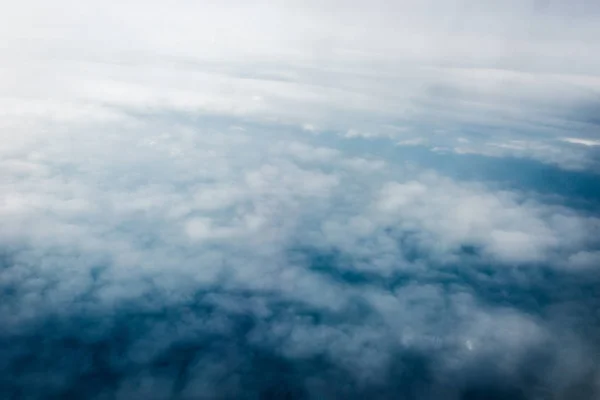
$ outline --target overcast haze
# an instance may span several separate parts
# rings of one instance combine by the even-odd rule
[[[594,0],[553,1],[200,1],[26,1],[0,3],[0,397],[8,399],[545,399],[593,400],[600,396],[600,5]]]

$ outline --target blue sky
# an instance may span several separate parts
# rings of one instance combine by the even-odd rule
[[[481,2],[456,1],[272,2],[86,2],[56,1],[51,6],[35,0],[0,6],[0,221],[0,398],[231,399],[235,398],[592,399],[600,395],[600,314],[600,74],[600,7],[591,1]]]

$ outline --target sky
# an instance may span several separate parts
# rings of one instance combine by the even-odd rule
[[[0,397],[10,399],[365,399],[452,400],[555,399],[593,400],[600,397],[600,139],[600,4],[593,0],[421,1],[292,1],[121,1],[27,0],[0,5]]]

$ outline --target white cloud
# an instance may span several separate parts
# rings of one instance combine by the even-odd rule
[[[484,155],[490,157],[508,157],[527,158],[548,164],[554,165],[567,170],[578,171],[590,170],[596,172],[598,171],[598,160],[595,153],[586,148],[591,146],[574,147],[557,144],[557,140],[548,140],[544,139],[534,140],[511,139],[503,142],[494,141],[486,142],[463,142],[456,146],[445,150],[454,152],[458,154],[475,154]]]
[[[411,138],[413,139],[408,139],[402,140],[396,143],[396,145],[401,146],[416,146],[425,144],[426,142],[424,139],[420,138]]]
[[[8,332],[23,332],[47,315],[106,312],[134,302],[146,310],[184,303],[198,291],[217,287],[223,297],[245,292],[257,297],[270,296],[263,306],[248,310],[273,318],[252,332],[248,340],[292,359],[322,354],[363,382],[384,382],[396,349],[410,349],[434,354],[448,371],[463,370],[485,357],[495,357],[508,370],[521,362],[522,356],[550,335],[544,322],[534,321],[517,310],[503,311],[483,306],[467,285],[449,289],[435,282],[423,283],[430,276],[443,276],[443,268],[458,262],[474,268],[460,253],[463,245],[476,247],[475,259],[501,269],[509,265],[546,264],[560,270],[591,261],[600,224],[595,218],[527,198],[518,192],[493,190],[483,184],[465,183],[403,165],[393,165],[373,157],[359,158],[340,149],[305,142],[300,133],[286,136],[278,132],[274,143],[270,135],[247,124],[242,131],[184,123],[172,124],[159,117],[151,123],[140,119],[133,126],[111,125],[99,135],[93,134],[94,120],[84,129],[73,123],[76,133],[50,135],[52,142],[25,141],[12,143],[11,156],[0,164],[6,178],[0,187],[3,230],[0,239],[4,251],[11,256],[11,267],[0,272],[0,286],[14,288],[16,299],[0,306]],[[401,273],[410,275],[410,286],[388,289],[377,283],[359,286],[310,269],[310,262],[290,258],[289,252],[303,247],[322,254],[339,251],[341,264],[330,264],[332,273],[369,273],[383,281]],[[290,311],[284,316],[277,311],[279,302],[304,305],[322,313],[334,313],[342,322],[317,324]],[[167,333],[163,339],[148,339],[151,354],[158,353],[181,337]],[[219,328],[192,322],[191,329],[221,332]],[[153,300],[143,300],[151,292]]]
[[[564,138],[563,140],[566,142],[575,144],[579,144],[585,146],[598,146],[600,145],[600,141],[596,140],[577,138]]]
[[[469,372],[492,360],[501,376],[512,376],[540,346],[546,346],[553,362],[557,384],[541,378],[543,385],[565,386],[598,372],[578,357],[594,344],[595,321],[585,313],[595,299],[567,298],[579,289],[573,282],[555,308],[577,302],[574,323],[550,305],[537,308],[536,290],[553,297],[545,274],[593,274],[599,261],[600,220],[594,213],[546,203],[528,188],[506,189],[483,182],[462,182],[370,151],[372,142],[388,147],[426,145],[433,150],[501,157],[526,157],[573,170],[597,169],[594,113],[600,88],[596,7],[581,0],[579,9],[550,1],[542,11],[525,2],[484,3],[416,1],[360,3],[286,1],[164,4],[131,0],[117,5],[61,0],[49,6],[30,0],[0,6],[0,118],[0,218],[0,314],[5,330],[0,336],[4,355],[12,363],[23,351],[44,364],[44,376],[56,360],[70,360],[70,351],[59,346],[35,353],[24,340],[46,322],[58,324],[40,347],[71,333],[83,343],[114,343],[107,338],[119,328],[119,312],[128,311],[123,359],[108,360],[122,369],[154,362],[173,349],[211,335],[227,341],[225,357],[208,349],[186,366],[190,397],[218,382],[235,382],[232,366],[245,366],[242,342],[293,362],[319,357],[350,376],[354,385],[385,384],[400,351],[423,352],[437,364],[434,373],[473,379]],[[141,393],[140,373],[117,389]],[[168,384],[146,371],[154,395]],[[89,329],[71,321],[80,317],[92,320]],[[63,376],[57,367],[57,383],[77,380]]]
[[[182,1],[166,7],[158,2],[129,1],[118,5],[77,4],[64,0],[51,9],[34,0],[1,7],[4,50],[0,56],[5,78],[0,78],[2,113],[8,117],[19,115],[54,120],[125,118],[130,112],[141,113],[162,111],[237,116],[304,127],[307,132],[339,132],[349,137],[396,138],[403,133],[388,127],[401,126],[412,131],[433,147],[449,145],[434,131],[451,128],[474,139],[470,151],[489,155],[488,143],[503,143],[516,139],[532,144],[510,154],[574,168],[596,168],[595,155],[561,146],[565,134],[593,144],[597,129],[594,120],[599,88],[597,8],[582,0],[576,3],[588,12],[573,12],[557,2],[549,2],[540,10],[531,3],[504,2],[501,6],[489,1],[475,7],[463,1],[439,3],[408,1],[342,5],[337,1],[303,4],[293,1],[193,5]]]

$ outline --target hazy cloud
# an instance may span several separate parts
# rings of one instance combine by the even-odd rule
[[[600,88],[598,46],[600,8],[592,1],[478,2],[457,1],[293,2],[155,2],[125,1],[118,5],[62,1],[48,5],[29,0],[0,6],[0,132],[0,321],[0,396],[4,398],[218,398],[595,399],[600,392],[599,293],[600,238],[597,116]]]

